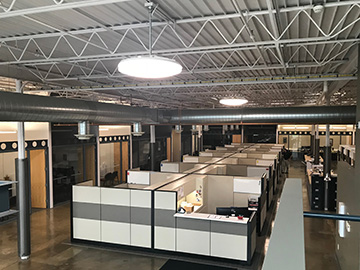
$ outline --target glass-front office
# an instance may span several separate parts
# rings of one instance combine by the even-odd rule
[[[132,144],[133,154],[133,168],[139,168],[142,170],[151,170],[150,151],[150,144],[149,139],[145,138],[143,139],[139,139],[133,140]],[[171,147],[167,145],[167,137],[161,138],[156,138],[155,145],[155,170],[158,171],[160,170],[160,165],[161,161],[167,159],[167,147]]]
[[[47,167],[48,165],[48,151],[47,140],[34,140],[32,141],[26,141],[25,145],[26,147],[26,157],[28,161],[28,169],[31,193],[31,206],[34,208],[44,208],[49,207],[49,196],[47,187],[48,181]],[[16,181],[16,165],[15,163],[18,156],[17,142],[0,142],[0,181]],[[16,184],[13,184],[9,192],[10,206],[16,206],[16,194],[17,196]]]
[[[296,157],[298,153],[302,153],[307,152],[311,145],[311,133],[312,125],[297,125],[293,126],[287,125],[278,125],[278,133],[279,143],[284,144],[287,149],[291,150]],[[336,152],[341,144],[353,144],[353,125],[330,125],[330,141],[332,148],[333,152]],[[325,125],[319,125],[319,131],[320,147],[324,147],[326,139]]]
[[[100,168],[100,186],[112,186],[127,182],[126,181],[126,172],[129,168],[129,155],[130,147],[129,136],[105,136],[99,138],[100,144],[99,148]]]
[[[95,144],[79,144],[81,145],[53,146],[52,158],[53,162],[53,178],[54,200],[54,204],[58,204],[70,200],[71,196],[71,185],[77,184],[88,181],[92,181],[95,186],[96,180],[96,149]]]
[[[96,136],[94,136],[88,140],[79,140],[74,136],[78,133],[77,124],[52,124],[52,160],[53,182],[53,199],[54,205],[71,200],[71,189],[72,185],[84,182],[90,182],[93,186],[97,184],[97,158]],[[97,132],[95,127],[91,126],[90,129],[90,134],[96,134]]]

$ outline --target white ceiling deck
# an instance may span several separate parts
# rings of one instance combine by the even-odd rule
[[[272,0],[163,0],[152,1],[157,5],[153,14],[153,53],[174,59],[183,65],[183,73],[167,80],[145,81],[125,76],[116,71],[119,61],[130,56],[149,54],[149,37],[148,10],[144,6],[145,0],[93,0],[73,1],[51,0],[0,0],[0,76],[15,78],[32,82],[32,89],[47,91],[52,94],[73,98],[83,98],[106,102],[154,107],[193,108],[221,107],[217,100],[223,97],[241,96],[249,100],[248,106],[290,106],[318,104],[324,103],[323,86],[325,80],[328,84],[331,104],[350,105],[355,103],[357,60],[357,47],[360,40],[360,1]],[[324,8],[320,13],[313,12],[313,5],[322,4]]]

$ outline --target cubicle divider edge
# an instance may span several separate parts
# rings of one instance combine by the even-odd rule
[[[71,240],[85,240],[94,241],[102,243],[106,242],[147,248],[151,248],[152,238],[151,230],[153,226],[152,212],[152,208],[153,195],[151,190],[116,188],[109,188],[90,186],[92,187],[80,186],[73,186],[72,194],[71,213]]]
[[[248,264],[250,265],[251,263],[252,258],[256,248],[256,232],[258,225],[257,227],[258,222],[256,222],[255,216],[255,212],[253,212],[249,219],[248,224],[247,240],[248,240],[247,259]]]
[[[156,210],[160,206],[156,202],[157,195],[162,194],[168,194],[174,201],[173,208],[170,216],[175,219],[174,214],[176,213],[177,199],[177,191],[144,190],[140,189],[113,188],[90,186],[74,186],[72,190],[72,200],[70,208],[71,220],[71,243],[88,244],[98,246],[114,247],[122,249],[145,252],[174,255],[219,261],[235,264],[241,264],[245,263],[250,264],[253,253],[253,249],[256,245],[252,239],[247,239],[248,250],[246,260],[242,260],[206,255],[193,254],[164,248],[158,245],[159,241],[156,232],[157,219]],[[145,214],[141,211],[133,211],[125,209],[127,213],[133,213],[136,220],[130,219],[129,230],[131,230],[129,242],[113,241],[114,237],[121,232],[125,235],[129,231],[117,230],[116,227],[106,229],[106,233],[111,239],[104,237],[104,232],[102,229],[103,224],[102,219],[108,217],[107,213],[106,207],[110,207],[115,219],[120,218],[116,215],[123,209],[119,201],[124,200],[119,197],[117,193],[127,192],[129,196],[127,199],[130,204],[130,208],[136,208],[144,204],[144,200],[148,202],[143,194],[134,194],[139,192],[143,192],[151,194],[151,233],[144,232],[144,230],[140,231],[136,228],[130,227],[133,222],[140,222],[138,213]],[[246,232],[248,236],[253,237],[252,233],[253,228],[257,226],[255,219],[251,218],[251,223],[246,225],[251,231]],[[84,218],[85,222],[81,223],[83,226],[79,226],[77,219]],[[88,204],[89,207],[81,208],[76,203]],[[149,238],[147,240],[142,240],[140,244],[135,238]],[[117,221],[111,221],[116,226]],[[134,197],[131,201],[131,192]],[[174,229],[176,236],[176,223]],[[101,193],[104,197],[102,201]],[[115,198],[118,202],[113,202]],[[133,235],[138,233],[138,237]],[[91,225],[95,222],[95,226]]]

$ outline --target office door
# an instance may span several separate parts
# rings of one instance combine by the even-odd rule
[[[30,150],[30,168],[31,190],[31,199],[32,207],[37,208],[46,208],[46,168],[45,149],[38,150]]]
[[[232,136],[232,142],[235,143],[241,143],[241,135],[239,134],[235,134],[233,135]]]
[[[127,178],[126,177],[126,172],[129,168],[129,142],[127,141],[123,141],[122,143],[121,141],[121,146],[122,168],[122,177],[121,175],[122,182],[126,182]]]
[[[166,139],[167,155],[167,160],[170,161],[171,161],[171,137],[169,137]]]

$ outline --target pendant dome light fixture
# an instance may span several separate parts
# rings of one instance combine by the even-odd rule
[[[243,98],[224,98],[219,100],[220,104],[228,106],[240,106],[245,104],[249,102],[247,99]]]
[[[219,101],[221,105],[222,104],[228,106],[240,106],[245,104],[249,101],[247,99],[243,98],[224,98]]]
[[[182,67],[179,63],[172,59],[167,58],[158,56],[152,54],[152,15],[154,8],[154,2],[146,2],[144,7],[147,7],[149,11],[149,56],[140,56],[128,58],[123,60],[118,64],[118,68],[119,72],[129,76],[140,78],[153,79],[157,79],[169,77],[174,76],[182,72]]]

